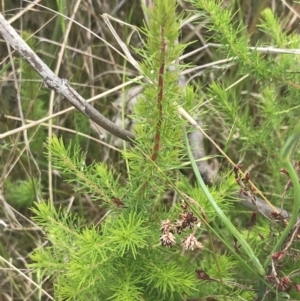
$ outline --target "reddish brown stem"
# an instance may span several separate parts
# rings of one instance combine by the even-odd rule
[[[151,158],[154,162],[156,160],[160,147],[160,142],[161,134],[160,136],[162,122],[163,114],[162,101],[163,97],[164,85],[164,79],[163,79],[165,68],[165,60],[166,44],[164,38],[164,27],[161,27],[161,34],[162,42],[160,56],[161,54],[161,65],[159,69],[158,80],[158,87],[159,89],[157,98],[158,112],[158,120],[156,126],[156,130],[154,140],[154,145],[153,152]]]

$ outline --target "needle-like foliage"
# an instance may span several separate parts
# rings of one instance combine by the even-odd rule
[[[187,67],[178,60],[188,45],[180,43],[180,31],[185,18],[178,14],[176,0],[154,0],[152,6],[143,8],[146,17],[143,28],[139,29],[144,47],[134,50],[141,60],[138,69],[143,77],[140,83],[143,89],[132,112],[133,130],[136,140],[121,154],[126,163],[126,174],[116,172],[109,164],[95,162],[87,163],[87,156],[75,142],[69,144],[63,139],[52,136],[46,146],[50,154],[53,168],[67,182],[72,184],[78,196],[87,194],[101,210],[99,219],[87,225],[79,216],[56,207],[50,202],[41,202],[33,209],[35,222],[41,226],[47,238],[47,244],[33,252],[31,266],[53,280],[56,300],[203,300],[267,300],[286,292],[293,284],[297,291],[300,287],[286,276],[278,276],[279,262],[289,253],[282,274],[292,272],[293,262],[300,255],[290,247],[299,230],[295,225],[299,208],[299,186],[297,174],[300,164],[290,165],[292,152],[299,137],[299,127],[293,132],[299,113],[299,86],[286,70],[293,72],[300,61],[297,56],[275,55],[261,51],[259,40],[252,46],[244,23],[236,21],[236,16],[222,1],[192,0],[196,15],[206,19],[206,32],[214,42],[218,41],[219,55],[226,57],[233,74],[231,78],[225,74],[206,85],[203,105],[210,109],[201,117],[217,128],[220,143],[226,151],[215,145],[232,167],[224,166],[227,171],[219,174],[219,182],[210,187],[205,184],[192,153],[187,132],[191,126],[179,114],[184,109],[191,114],[198,114],[192,109],[199,106],[196,94],[190,86],[179,86],[180,73]],[[232,194],[250,198],[255,209],[258,190],[251,182],[249,173],[243,174],[241,166],[232,162],[227,155],[233,144],[239,152],[252,151],[265,162],[274,161],[272,169],[257,175],[266,178],[266,185],[275,193],[282,193],[282,182],[278,176],[271,179],[270,174],[284,165],[283,173],[289,177],[285,190],[294,189],[291,219],[285,220],[278,211],[260,215],[259,222],[255,211],[249,216],[235,209]],[[280,20],[267,8],[261,14],[260,30],[268,35],[275,48],[296,47],[300,42],[299,36],[282,32]],[[249,85],[255,85],[259,93],[254,105],[245,95]],[[195,174],[195,181],[183,175],[185,154]]]

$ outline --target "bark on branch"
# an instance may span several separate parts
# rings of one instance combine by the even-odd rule
[[[111,134],[127,141],[132,141],[136,138],[133,133],[118,127],[112,122],[104,116],[92,106],[80,95],[71,87],[67,80],[57,77],[51,70],[34,52],[28,45],[18,34],[13,27],[9,24],[0,12],[0,33],[9,45],[13,48],[20,54],[22,58],[26,60],[41,77],[43,79],[45,86],[53,90],[65,98],[79,111]]]

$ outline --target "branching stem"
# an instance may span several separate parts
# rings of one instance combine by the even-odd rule
[[[160,147],[161,130],[163,114],[163,108],[162,103],[163,99],[164,87],[164,79],[165,63],[166,43],[164,39],[164,27],[161,27],[161,49],[160,56],[161,60],[160,61],[161,65],[160,65],[158,77],[158,94],[157,98],[158,114],[158,120],[156,126],[156,130],[154,140],[154,145],[153,152],[151,158],[154,162],[156,160]]]

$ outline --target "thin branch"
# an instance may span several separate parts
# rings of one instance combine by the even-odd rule
[[[0,139],[4,139],[4,138],[18,133],[23,131],[23,130],[31,128],[37,126],[42,123],[47,121],[52,118],[55,118],[76,109],[74,106],[72,106],[57,112],[52,115],[49,115],[38,120],[33,121],[30,123],[12,130],[5,132],[0,134]],[[143,76],[139,76],[119,85],[107,91],[105,91],[93,97],[86,100],[87,103],[92,102],[102,98],[115,92],[121,89],[139,81],[143,78]]]
[[[157,98],[158,114],[158,120],[156,126],[156,130],[154,140],[154,145],[153,152],[151,158],[154,162],[155,161],[158,155],[160,147],[161,134],[161,130],[163,115],[163,105],[162,105],[164,90],[164,78],[165,66],[166,46],[166,42],[164,39],[164,27],[161,26],[161,42],[160,61],[160,65],[158,77],[158,94]]]
[[[45,86],[53,90],[64,97],[79,111],[111,134],[127,141],[134,141],[135,137],[134,134],[126,130],[120,128],[104,116],[92,106],[80,95],[71,87],[66,79],[62,79],[56,76],[46,64],[39,58],[22,38],[18,34],[14,29],[5,19],[0,12],[0,33],[7,42],[9,44],[29,63],[42,78],[44,81]]]

